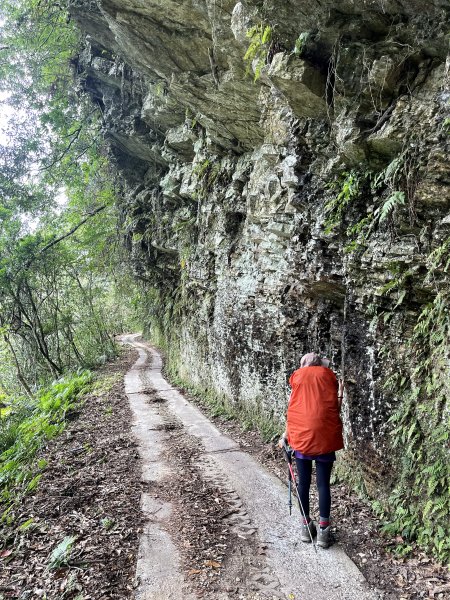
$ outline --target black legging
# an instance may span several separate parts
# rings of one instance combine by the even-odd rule
[[[319,504],[320,516],[326,519],[330,517],[331,502],[330,485],[330,478],[333,465],[333,462],[316,461],[316,479],[319,496]],[[310,505],[309,504],[309,492],[311,483],[312,465],[312,460],[300,459],[296,457],[296,461],[299,478],[299,495],[306,515],[309,516]]]

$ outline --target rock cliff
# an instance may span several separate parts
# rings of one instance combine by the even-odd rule
[[[128,246],[136,275],[145,283],[150,300],[149,323],[167,345],[173,368],[184,378],[246,406],[276,417],[284,413],[287,401],[287,376],[297,367],[302,354],[313,349],[326,355],[349,383],[344,408],[348,458],[362,463],[367,490],[388,489],[399,470],[394,447],[402,436],[422,447],[427,420],[440,427],[448,418],[448,256],[450,225],[448,143],[450,131],[447,48],[449,5],[448,1],[388,0],[233,1],[225,0],[72,0],[71,11],[87,38],[78,62],[79,77],[103,112],[105,131],[124,187],[121,202]],[[409,438],[402,428],[403,423],[417,423]],[[431,392],[420,387],[427,378],[434,382]]]

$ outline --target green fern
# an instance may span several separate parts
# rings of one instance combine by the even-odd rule
[[[378,223],[382,223],[388,219],[392,214],[397,207],[405,204],[406,200],[404,192],[396,190],[392,193],[383,204],[382,206],[375,210],[374,216]]]
[[[372,189],[375,190],[385,185],[393,185],[404,162],[404,158],[403,153],[390,162],[389,165],[374,177],[372,183]]]
[[[399,407],[389,420],[391,426],[392,446],[399,454],[401,467],[399,485],[391,494],[388,500],[390,519],[384,530],[394,535],[400,533],[408,546],[413,539],[422,547],[431,550],[439,560],[448,561],[450,557],[450,546],[447,516],[450,512],[450,497],[447,492],[450,487],[450,471],[448,465],[448,447],[450,436],[450,426],[448,413],[445,408],[448,398],[448,389],[445,368],[438,367],[448,354],[450,334],[450,316],[447,309],[449,302],[448,294],[440,291],[435,298],[423,308],[406,348],[407,355],[404,359],[416,365],[412,370],[411,381],[398,373],[391,374],[386,381],[386,388],[402,400]],[[441,262],[446,260],[441,252]],[[414,381],[421,383],[415,386]]]
[[[427,256],[427,265],[430,270],[434,270],[441,267],[444,272],[448,270],[450,263],[450,258],[448,257],[450,250],[450,236],[446,239]],[[445,257],[445,264],[442,264],[442,262]]]
[[[347,208],[359,195],[360,191],[360,177],[356,171],[353,170],[349,172],[343,172],[335,181],[328,185],[329,188],[339,192],[331,200],[326,203],[325,210],[328,215],[324,223],[325,229],[325,233],[330,233],[336,226],[340,224]]]
[[[438,290],[433,300],[424,305],[408,340],[402,348],[402,360],[412,365],[409,378],[397,371],[387,374],[384,387],[398,403],[398,407],[388,421],[391,427],[391,447],[398,456],[400,467],[398,484],[385,503],[388,521],[382,529],[391,535],[402,535],[406,543],[398,548],[399,553],[407,552],[414,540],[420,547],[430,550],[440,561],[447,562],[450,558],[450,531],[447,517],[450,512],[450,472],[448,458],[448,451],[450,436],[450,423],[448,397],[447,359],[449,351],[450,334],[449,291],[445,288]],[[448,261],[449,239],[445,239],[427,258],[428,274],[424,281],[432,281],[436,287]],[[413,268],[402,273],[395,264],[392,270],[394,277],[383,289],[387,295],[398,289],[399,294],[397,304],[402,301],[406,279],[417,274],[417,269]],[[389,360],[395,365],[395,355]]]
[[[246,35],[250,40],[249,46],[244,56],[244,60],[247,64],[247,74],[250,73],[253,67],[254,72],[254,83],[259,79],[263,67],[266,63],[269,50],[272,42],[273,30],[271,26],[260,23],[247,30]]]

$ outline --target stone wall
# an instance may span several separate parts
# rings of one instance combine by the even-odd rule
[[[349,381],[344,410],[349,455],[364,461],[368,484],[384,487],[389,446],[389,417],[401,399],[382,387],[387,375],[400,368],[408,379],[413,368],[402,357],[420,312],[442,290],[448,290],[448,276],[427,279],[430,253],[447,239],[450,234],[448,144],[448,2],[404,0],[247,1],[72,0],[70,11],[88,37],[77,66],[80,78],[102,110],[106,133],[124,187],[121,203],[133,267],[154,300],[150,320],[162,330],[184,378],[208,387],[236,402],[262,409],[268,414],[283,415],[287,399],[287,376],[297,367],[302,354],[314,349],[331,358],[335,370]]]

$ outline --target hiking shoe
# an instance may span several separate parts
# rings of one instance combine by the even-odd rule
[[[317,545],[320,547],[324,548],[328,548],[330,544],[331,540],[331,527],[329,524],[329,526],[323,529],[319,527],[317,530]]]
[[[300,538],[302,542],[309,543],[311,542],[311,537],[312,535],[313,539],[316,534],[316,527],[315,522],[311,520],[308,525],[304,524],[301,525]],[[308,528],[309,526],[309,530],[308,532]]]

